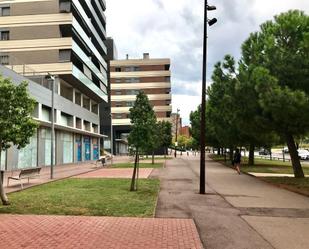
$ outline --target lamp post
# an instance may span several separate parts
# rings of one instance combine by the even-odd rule
[[[175,159],[177,156],[177,149],[176,151],[178,144],[178,137],[177,139],[178,133],[178,118],[180,109],[177,109],[176,120],[176,132],[175,136],[176,134],[175,139]]]
[[[204,11],[204,27],[203,50],[203,65],[202,88],[202,92],[201,115],[201,123],[200,152],[200,194],[205,194],[205,180],[206,176],[205,167],[205,149],[206,143],[205,139],[206,119],[206,85],[207,63],[207,24],[210,26],[214,25],[217,21],[216,17],[210,20],[208,18],[208,11],[216,10],[216,6],[209,6],[208,4],[208,0],[205,0]]]
[[[51,135],[51,163],[50,174],[50,178],[53,179],[54,177],[54,145],[55,129],[54,114],[55,110],[54,105],[54,96],[55,80],[55,76],[52,75],[48,73],[49,74],[45,77],[51,84],[51,92],[52,90],[51,97]]]

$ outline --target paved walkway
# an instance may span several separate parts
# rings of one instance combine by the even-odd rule
[[[27,249],[95,249],[101,248],[112,249],[122,249],[126,248],[133,249],[169,249],[173,248],[186,249],[201,249],[201,243],[195,226],[193,221],[189,219],[154,219],[132,218],[92,217],[46,216],[29,216],[7,215],[0,215],[0,248],[14,249],[18,249],[22,248]]]
[[[199,158],[183,156],[182,158],[167,161],[166,166],[161,172],[155,170],[152,176],[161,178],[161,188],[155,217],[178,218],[193,218],[196,224],[205,248],[214,249],[269,249],[273,248],[280,249],[307,249],[309,244],[309,198],[268,184],[255,178],[245,175],[239,175],[233,170],[213,161],[208,158],[206,162],[207,171],[207,195],[199,195]]]
[[[101,169],[83,174],[78,175],[73,178],[119,178],[130,179],[132,178],[133,170],[132,168],[119,168],[114,169],[104,168],[105,169]],[[139,171],[139,178],[142,179],[146,179],[149,177],[153,170],[152,168],[140,168]]]

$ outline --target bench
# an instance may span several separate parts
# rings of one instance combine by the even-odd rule
[[[15,180],[19,180],[21,185],[22,190],[23,188],[22,178],[23,179],[28,179],[28,185],[29,183],[29,179],[32,178],[36,178],[40,176],[40,174],[41,168],[31,168],[29,169],[22,169],[19,174],[20,175],[13,177],[15,176],[8,177],[7,186],[9,186],[9,181],[10,179]]]

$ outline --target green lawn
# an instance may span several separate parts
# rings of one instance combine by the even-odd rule
[[[305,194],[305,195],[309,196],[309,178],[297,179],[298,178],[286,177],[263,177],[262,179],[270,183],[281,186],[286,187],[291,190],[292,190]]]
[[[256,159],[255,160],[255,165],[253,166],[248,166],[248,158],[244,158],[244,160],[241,167],[241,170],[245,172],[262,173],[272,173],[289,174],[293,174],[293,170],[290,162],[284,162],[276,160]],[[224,156],[213,155],[211,156],[214,160],[219,161],[224,163]],[[309,166],[307,165],[303,165],[302,167],[305,174],[309,175]],[[226,164],[230,165],[230,161],[228,160]]]
[[[163,163],[161,162],[162,163],[157,163],[153,164],[149,163],[140,163],[139,166],[141,168],[161,168],[163,167]],[[134,163],[120,163],[118,164],[114,164],[113,163],[112,168],[132,168],[134,167]]]
[[[20,192],[8,194],[11,204],[10,206],[0,206],[0,213],[27,214],[50,215],[79,215],[92,216],[149,217],[153,216],[159,189],[159,180],[151,179],[143,180],[139,180],[139,190],[136,192],[129,192],[130,180],[124,179],[68,179],[31,188]]]

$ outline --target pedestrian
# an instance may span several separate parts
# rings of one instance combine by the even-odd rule
[[[233,160],[233,164],[235,167],[239,175],[240,175],[241,171],[240,173],[241,156],[240,150],[237,148],[235,153],[234,156]]]

